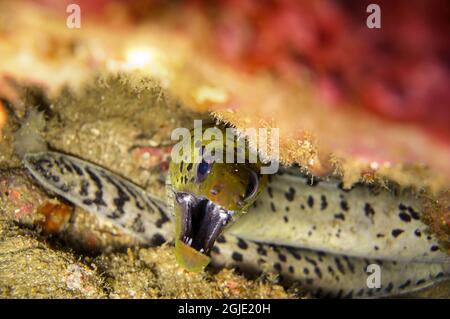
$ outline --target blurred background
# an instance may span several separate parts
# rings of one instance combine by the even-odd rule
[[[282,137],[281,159],[284,163],[298,162],[317,175],[326,175],[337,168],[351,181],[373,174],[384,174],[401,183],[419,185],[441,190],[447,186],[450,175],[450,127],[449,56],[450,6],[448,1],[377,1],[381,15],[381,28],[367,28],[368,5],[374,1],[298,1],[284,0],[262,1],[158,1],[82,0],[74,1],[37,0],[33,1],[0,1],[0,94],[13,101],[12,82],[33,83],[45,88],[49,95],[56,95],[65,85],[75,89],[94,74],[104,72],[126,72],[155,78],[190,108],[201,111],[213,111],[216,117],[241,127],[270,126],[280,128]],[[70,28],[67,23],[73,11],[66,12],[70,3],[79,4],[81,28]],[[408,172],[420,170],[420,178]]]

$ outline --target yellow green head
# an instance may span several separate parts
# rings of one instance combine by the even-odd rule
[[[232,152],[236,153],[239,146],[235,141],[228,138],[223,140],[205,140],[197,141],[193,139],[188,142],[191,152],[181,160],[171,162],[169,172],[173,195],[176,224],[175,252],[178,262],[191,271],[198,271],[204,268],[209,262],[208,254],[218,236],[252,205],[266,184],[266,176],[260,174],[261,162],[249,163],[246,154],[245,163],[222,163],[212,158],[210,149],[215,156],[221,153],[224,162],[228,153]],[[226,143],[232,143],[231,147],[226,147]],[[248,148],[244,152],[248,155]]]

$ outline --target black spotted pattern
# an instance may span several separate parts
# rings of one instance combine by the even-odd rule
[[[313,208],[314,204],[314,198],[310,195],[309,194],[307,201],[308,206],[311,208]]]
[[[402,234],[405,231],[401,229],[393,229],[391,233],[394,238],[395,236],[395,238]]]
[[[328,205],[327,199],[325,195],[321,195],[321,209],[322,211],[326,209]]]
[[[294,200],[295,194],[295,189],[293,187],[289,187],[289,191],[284,194],[286,198],[289,202],[292,202]]]

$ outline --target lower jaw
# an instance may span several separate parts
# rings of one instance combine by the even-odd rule
[[[198,251],[192,247],[177,239],[175,243],[175,256],[178,263],[179,264],[189,271],[194,272],[200,272],[210,263],[211,259],[210,257]]]

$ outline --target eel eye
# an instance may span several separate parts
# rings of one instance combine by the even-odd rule
[[[207,163],[205,160],[202,160],[202,162],[198,164],[197,171],[197,182],[201,182],[204,181],[210,172],[211,170],[212,164]]]
[[[258,187],[259,183],[257,174],[251,170],[249,178],[245,195],[245,200],[247,200],[254,196],[256,194]]]

